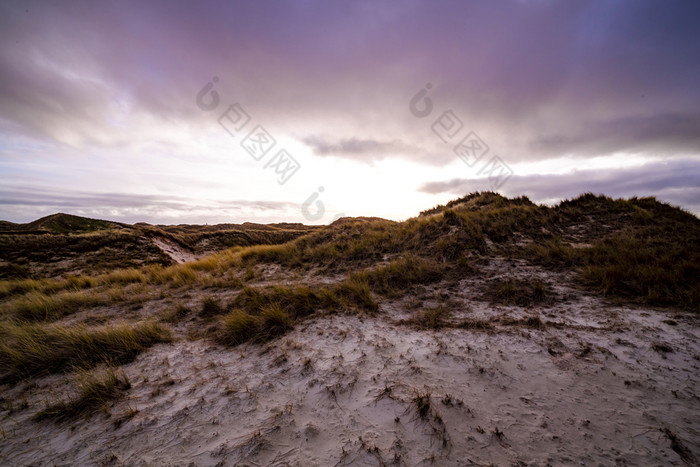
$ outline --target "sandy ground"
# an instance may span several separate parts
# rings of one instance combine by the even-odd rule
[[[176,243],[168,239],[159,237],[155,237],[150,240],[167,255],[177,263],[182,263],[196,260],[200,257],[176,244]]]
[[[381,301],[381,312],[373,317],[342,314],[317,316],[298,325],[294,331],[268,344],[223,348],[205,339],[187,340],[187,329],[198,325],[195,317],[175,326],[176,341],[154,347],[123,368],[133,387],[105,413],[71,423],[33,422],[30,417],[45,405],[70,396],[71,377],[57,375],[3,388],[3,399],[18,402],[13,410],[0,407],[0,465],[275,465],[279,466],[374,465],[695,465],[700,457],[700,329],[696,315],[674,311],[618,306],[572,287],[570,277],[517,262],[495,259],[482,269],[482,273],[455,283],[416,287],[402,299]],[[501,276],[543,279],[556,299],[552,305],[526,308],[494,305],[482,300],[484,287]],[[452,308],[451,321],[486,320],[495,326],[490,330],[447,328],[425,331],[400,323],[419,309],[443,302]],[[140,317],[162,314],[164,303],[148,302],[134,312]],[[512,321],[538,315],[545,326],[534,327]],[[262,273],[262,284],[274,282],[275,269]],[[185,294],[195,306],[201,292],[191,291]],[[421,415],[416,400],[428,401]],[[339,279],[314,277],[319,284]]]
[[[201,340],[158,345],[124,368],[133,386],[127,397],[113,405],[110,416],[101,413],[86,420],[61,425],[31,422],[32,409],[4,416],[0,423],[0,465],[477,465],[685,465],[662,428],[670,429],[695,459],[700,459],[699,334],[696,317],[663,311],[613,307],[584,294],[579,299],[537,311],[548,324],[541,329],[499,324],[490,332],[461,329],[418,330],[396,322],[409,316],[404,302],[386,302],[379,317],[340,315],[313,318],[273,343],[226,349]],[[9,389],[4,398],[25,398],[31,408],[65,395],[65,377],[53,376]],[[533,314],[533,310],[493,306],[475,300],[456,310],[454,318],[488,318],[497,323],[501,317]],[[422,418],[414,399],[428,394],[430,406]],[[651,347],[661,341],[674,351],[660,353]],[[466,281],[455,297],[471,289]]]

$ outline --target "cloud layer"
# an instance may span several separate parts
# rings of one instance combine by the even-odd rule
[[[60,180],[79,170],[75,153],[94,171],[110,166],[110,183],[122,180],[126,192],[201,199],[201,193],[169,192],[167,175],[155,176],[150,186],[134,182],[130,173],[140,169],[133,161],[175,156],[180,163],[241,153],[228,149],[214,122],[227,105],[237,102],[279,140],[294,143],[308,184],[291,189],[270,201],[299,203],[320,183],[340,186],[345,174],[320,170],[322,158],[358,163],[359,170],[371,170],[379,161],[400,160],[443,171],[445,180],[456,178],[453,145],[443,143],[430,128],[443,111],[451,110],[463,122],[464,132],[475,131],[492,150],[512,165],[570,159],[645,157],[652,164],[679,161],[694,170],[700,159],[700,32],[700,5],[697,1],[608,0],[555,2],[547,0],[356,2],[289,1],[235,2],[134,1],[2,2],[0,14],[0,170],[25,184],[58,190]],[[217,199],[267,199],[270,190],[250,191],[251,177],[262,176],[259,171],[231,173],[231,192],[217,194]],[[197,108],[194,96],[213,78],[222,105],[210,113]],[[417,118],[409,112],[409,102],[428,82],[434,110],[427,118]],[[508,182],[527,194],[538,192],[542,180],[523,175]],[[58,160],[66,168],[35,180],[36,167]],[[697,178],[663,189],[693,191],[700,183]],[[415,183],[386,181],[393,191],[415,191]],[[99,192],[105,187],[101,180],[86,180],[86,192]],[[192,175],[193,186],[206,183],[206,174]],[[615,185],[599,185],[599,191],[616,190]],[[658,190],[656,184],[634,188],[641,190]],[[93,199],[96,210],[106,200]],[[0,218],[16,213],[4,210]],[[342,193],[349,201],[354,193]]]

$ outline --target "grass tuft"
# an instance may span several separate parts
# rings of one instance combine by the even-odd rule
[[[258,337],[260,326],[260,318],[252,315],[245,311],[240,309],[236,309],[221,318],[221,323],[215,337],[218,342],[224,345],[235,346]]]
[[[127,363],[132,360],[141,352],[155,343],[171,341],[170,330],[154,323],[144,323],[134,326],[125,325],[90,328],[83,326],[69,326],[30,324],[0,323],[0,383],[12,383],[27,378],[61,372],[76,368],[87,367],[106,361],[115,364]]]
[[[119,375],[110,367],[101,376],[88,372],[83,372],[78,381],[79,396],[71,400],[50,405],[35,415],[33,419],[37,421],[49,419],[59,422],[73,420],[82,416],[92,415],[103,408],[109,415],[109,403],[121,397],[125,391],[131,388],[131,384],[123,372]]]
[[[206,297],[202,300],[201,309],[199,315],[202,317],[210,317],[223,314],[224,313],[224,309],[220,301],[213,297]]]
[[[535,304],[542,304],[548,302],[550,298],[550,294],[545,283],[539,280],[533,280],[529,281],[516,279],[501,280],[499,279],[491,283],[486,290],[486,297],[492,302],[507,305],[515,305],[525,307]]]
[[[373,290],[381,294],[389,296],[399,296],[408,292],[413,285],[430,283],[438,281],[443,278],[443,268],[435,261],[408,254],[401,258],[393,261],[386,265],[370,271],[364,271],[350,276],[362,280],[366,280]]]
[[[402,321],[401,324],[406,324],[415,326],[421,329],[439,329],[450,325],[446,321],[450,314],[450,310],[444,305],[441,304],[436,307],[423,310],[418,312],[410,319]]]
[[[431,410],[431,397],[430,393],[418,393],[413,399],[413,404],[415,405],[416,411],[420,419],[427,420],[430,414]]]

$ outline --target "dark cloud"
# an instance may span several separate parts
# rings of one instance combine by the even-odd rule
[[[348,157],[353,159],[367,162],[371,162],[383,159],[387,156],[396,156],[406,158],[410,158],[417,155],[423,155],[427,152],[425,150],[399,141],[379,141],[371,139],[361,139],[357,138],[341,139],[334,140],[330,138],[319,136],[308,136],[301,141],[311,148],[316,155],[324,156]]]
[[[700,113],[688,115],[670,115],[666,114],[621,118],[607,121],[603,120],[566,131],[561,131],[555,135],[545,135],[533,140],[532,146],[535,151],[551,154],[559,154],[566,153],[575,147],[580,154],[597,155],[625,151],[653,156],[672,156],[678,154],[697,153],[700,148]]]
[[[146,147],[172,152],[167,135],[176,132],[197,141],[226,104],[238,102],[273,134],[299,138],[321,156],[341,157],[368,163],[391,157],[437,166],[453,163],[456,157],[429,129],[441,111],[452,109],[464,123],[466,132],[475,131],[495,153],[512,163],[552,159],[643,154],[646,158],[671,161],[700,155],[700,65],[699,1],[628,0],[512,1],[407,0],[401,2],[252,1],[226,2],[148,1],[95,2],[75,0],[58,3],[54,1],[0,2],[0,136],[5,142],[17,137],[33,139],[32,147],[46,147],[46,153],[66,154],[54,149],[68,146],[89,154],[109,147],[130,154]],[[195,94],[216,75],[222,106],[208,115],[195,105]],[[428,118],[417,119],[408,110],[409,100],[429,81],[435,110]],[[0,146],[1,161],[10,159]]]
[[[698,153],[700,144],[687,130],[698,121],[700,69],[700,28],[695,27],[700,8],[696,1],[575,1],[565,2],[442,2],[410,1],[397,4],[362,1],[347,3],[269,1],[265,2],[140,2],[96,3],[4,2],[0,12],[1,115],[52,138],[107,142],[127,137],[109,128],[111,115],[123,106],[164,119],[176,118],[196,121],[202,114],[193,104],[194,94],[214,75],[220,76],[222,95],[242,100],[270,121],[296,120],[307,135],[313,119],[350,121],[358,131],[374,128],[376,133],[407,117],[406,101],[426,80],[435,81],[435,103],[456,110],[500,152],[522,160],[549,157],[560,152],[591,154],[597,151],[637,150],[641,133],[649,140]],[[362,157],[363,151],[339,151],[348,157]],[[617,126],[624,127],[615,136],[608,134]],[[658,122],[649,133],[648,122]]]
[[[527,195],[534,201],[544,202],[575,197],[583,193],[590,192],[615,197],[656,196],[660,199],[689,209],[695,213],[700,215],[700,164],[698,160],[689,159],[649,163],[636,167],[621,169],[578,170],[571,173],[518,176],[514,174],[501,188],[501,192],[510,196]],[[466,193],[492,189],[487,179],[466,179],[456,178],[448,181],[429,182],[419,187],[419,191],[432,194],[447,193],[461,196]]]

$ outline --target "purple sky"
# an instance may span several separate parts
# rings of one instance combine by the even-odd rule
[[[295,221],[325,224],[340,215],[373,215],[402,220],[434,205],[475,190],[494,189],[506,195],[529,195],[534,201],[550,203],[588,191],[623,197],[652,195],[700,214],[700,2],[671,0],[551,1],[544,0],[408,1],[395,2],[363,1],[128,2],[1,2],[0,11],[0,218],[22,223],[57,211],[130,222],[190,223]],[[244,147],[247,135],[259,124],[276,142],[267,154],[250,154]],[[481,158],[462,161],[454,146],[472,131],[489,150]],[[235,103],[251,118],[241,130],[228,133],[218,120]],[[431,114],[421,118],[410,111],[410,102],[430,82]],[[213,110],[197,105],[197,95],[210,81],[220,101]],[[440,137],[433,127],[445,128],[447,110],[462,123],[454,138]]]

